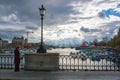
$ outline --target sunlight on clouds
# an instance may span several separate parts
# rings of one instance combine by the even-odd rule
[[[73,45],[77,43],[77,42],[81,42],[84,40],[92,41],[92,40],[96,38],[99,39],[105,36],[107,36],[115,34],[117,30],[115,29],[119,28],[120,24],[119,26],[120,17],[115,15],[104,13],[103,10],[107,11],[108,9],[112,9],[119,13],[120,12],[120,8],[118,4],[119,4],[120,0],[43,0],[41,4],[41,0],[29,0],[29,2],[24,0],[20,3],[16,2],[13,2],[9,3],[9,5],[6,3],[6,5],[2,5],[0,3],[0,8],[1,12],[0,17],[0,29],[4,29],[3,27],[5,24],[6,29],[11,29],[16,31],[17,30],[21,30],[26,31],[31,30],[35,33],[29,35],[29,37],[32,42],[32,38],[34,42],[40,42],[41,34],[40,20],[39,12],[38,9],[41,5],[43,3],[46,9],[46,13],[44,19],[44,41],[51,41],[53,44],[58,45],[58,43],[61,43],[62,45],[62,42],[67,45],[68,43],[64,43],[68,41],[68,42]],[[22,5],[19,9],[19,4],[23,4],[23,7]],[[5,6],[7,5],[11,7],[9,8]],[[6,10],[6,11],[4,10],[5,8]],[[23,35],[26,36],[26,34]],[[14,7],[13,5],[14,3]],[[3,14],[2,12],[3,10]]]
[[[45,32],[45,38],[47,39],[56,40],[57,38],[57,40],[61,39],[72,38],[78,37],[78,33],[74,32],[73,31],[73,27],[71,28],[67,26],[69,25],[61,25],[57,26],[57,27],[56,31],[55,29],[51,29],[51,31],[49,27],[48,28]],[[48,30],[50,31],[47,31]]]
[[[119,21],[120,19],[120,17],[114,16],[115,15],[110,15],[110,19],[109,20],[110,22],[115,21]]]
[[[73,11],[74,12],[69,14],[69,19],[65,22],[63,22],[67,24],[62,24],[46,27],[44,29],[44,35],[45,41],[49,41],[54,40],[52,41],[58,40],[62,40],[72,38],[70,39],[74,38],[78,38],[81,41],[86,40],[90,41],[96,38],[100,40],[105,36],[110,35],[109,30],[110,30],[110,26],[105,26],[105,24],[108,24],[114,21],[119,21],[120,19],[119,17],[111,16],[110,17],[112,18],[108,19],[107,16],[106,18],[104,12],[102,15],[104,16],[99,16],[99,13],[103,11],[101,10],[105,10],[111,8],[115,8],[117,4],[116,5],[116,1],[115,3],[114,0],[107,1],[103,0],[93,0],[90,2],[81,3],[80,1],[73,1],[67,5],[70,6],[71,6]],[[82,27],[87,28],[91,31],[88,32],[84,32],[80,30]],[[40,28],[35,35],[40,38]],[[55,45],[59,44],[56,41]],[[97,30],[93,32],[91,30]],[[115,10],[119,11],[118,9]],[[118,1],[120,0],[116,0]]]

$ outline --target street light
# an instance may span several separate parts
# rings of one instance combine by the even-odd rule
[[[41,43],[38,50],[37,49],[37,53],[46,53],[46,50],[43,43],[43,17],[45,14],[45,10],[46,10],[43,6],[43,4],[40,9],[39,7],[39,11],[41,18]]]

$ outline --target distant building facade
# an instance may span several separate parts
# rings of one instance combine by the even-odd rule
[[[27,39],[24,39],[24,37],[14,37],[12,40],[12,45],[13,47],[17,47],[24,48],[24,45],[27,44]]]
[[[8,41],[6,40],[2,40],[0,37],[0,48],[7,48],[8,46]]]
[[[9,44],[7,40],[2,40],[2,48],[8,48],[8,44]]]
[[[2,48],[2,39],[0,37],[0,48]]]

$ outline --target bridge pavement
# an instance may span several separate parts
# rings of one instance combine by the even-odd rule
[[[14,70],[10,70],[12,69],[8,70],[0,69],[0,80],[120,80],[120,72],[116,71],[62,71],[50,72],[34,71],[26,71],[22,70],[19,72],[14,72]]]

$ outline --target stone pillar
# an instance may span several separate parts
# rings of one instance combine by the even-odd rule
[[[33,70],[40,71],[38,70],[45,71],[55,71],[59,70],[59,54],[57,53],[47,53],[45,54],[25,54],[25,64],[24,69],[27,70]]]

